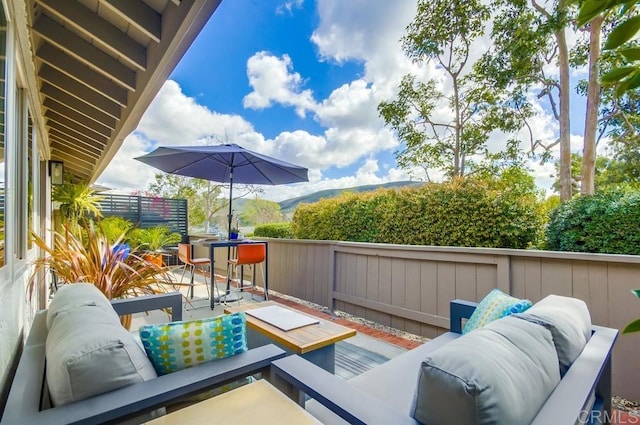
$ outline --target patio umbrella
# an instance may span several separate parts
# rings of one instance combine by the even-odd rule
[[[183,146],[161,147],[145,155],[135,159],[169,173],[230,184],[228,224],[228,237],[230,238],[232,223],[232,192],[234,183],[248,184],[275,185],[308,181],[307,169],[281,160],[248,150],[236,144],[223,144],[210,146]]]

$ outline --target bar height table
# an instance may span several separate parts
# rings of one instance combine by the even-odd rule
[[[265,279],[264,286],[265,300],[268,300],[268,278],[269,280],[268,266],[269,250],[268,241],[243,239],[241,240],[224,240],[201,242],[200,244],[205,244],[209,245],[210,272],[210,288],[211,290],[210,307],[213,311],[215,304],[214,290],[215,280],[215,275],[214,271],[215,261],[214,253],[216,248],[231,247],[235,247],[242,244],[263,243],[265,244],[266,251],[265,260]],[[226,297],[230,292],[229,280],[227,276],[227,285],[225,293]],[[196,241],[191,244],[198,244]]]

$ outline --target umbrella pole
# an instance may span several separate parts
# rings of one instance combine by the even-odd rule
[[[232,204],[233,196],[232,198],[233,180],[233,167],[231,167],[229,179],[230,183],[229,203],[228,222],[228,240],[231,240],[232,216],[233,218],[232,209]],[[231,278],[229,275],[229,266],[227,266],[227,277],[226,296],[230,295],[230,284]],[[231,247],[229,244],[227,247],[227,259],[230,260],[231,258]]]
[[[229,179],[230,183],[229,206],[228,217],[228,238],[226,239],[230,240],[231,239],[232,217],[232,203],[233,197],[232,199],[233,179],[233,168],[231,168],[230,173]]]
[[[233,167],[231,167],[230,170],[229,180],[230,184],[229,205],[228,222],[228,241],[232,240],[231,239],[232,217],[233,219],[232,208],[232,204],[233,196],[232,198],[233,180]],[[230,288],[231,278],[229,274],[229,262],[227,262],[227,282],[226,291],[223,300],[223,297],[220,298],[222,302],[235,301],[237,299],[230,299],[229,295],[231,294]],[[230,260],[231,258],[231,245],[227,245],[227,259]],[[239,284],[242,285],[242,277],[241,275]],[[237,295],[239,298],[240,296],[238,293]],[[232,162],[233,164],[233,157]]]

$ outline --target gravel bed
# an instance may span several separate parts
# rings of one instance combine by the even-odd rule
[[[358,317],[339,310],[332,311],[327,307],[323,306],[304,300],[270,290],[269,292],[275,294],[279,297],[305,306],[322,312],[327,314],[331,314],[349,321],[359,324],[365,325],[374,329],[378,330],[413,341],[428,342],[429,338],[402,331],[398,329],[383,325],[364,318]]]
[[[623,411],[626,411],[634,414],[640,416],[640,404],[636,402],[630,401],[623,398],[616,396],[612,396],[612,404],[613,408]]]

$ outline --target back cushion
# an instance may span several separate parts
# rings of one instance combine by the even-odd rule
[[[114,320],[119,320],[118,316],[112,307],[110,302],[100,290],[90,283],[75,283],[62,286],[56,293],[54,298],[47,309],[47,318],[46,322],[48,330],[59,313],[81,306],[95,306],[114,316]]]
[[[50,327],[46,342],[46,357],[47,361],[46,374],[48,386],[53,404],[57,406],[80,400],[122,387],[157,377],[153,367],[135,338],[121,326],[114,311],[109,312],[98,306],[90,304],[64,309],[58,312]]]
[[[557,358],[550,331],[543,327],[511,316],[493,322],[453,341],[436,350],[422,362],[414,402],[413,415],[416,420],[426,425],[461,424],[524,425],[530,423],[560,380],[557,364]]]
[[[591,336],[591,318],[586,304],[581,300],[573,298],[555,295],[549,295],[525,312],[515,316],[529,321],[543,325],[551,331],[558,358],[561,375],[564,375],[571,365],[580,354]]]

